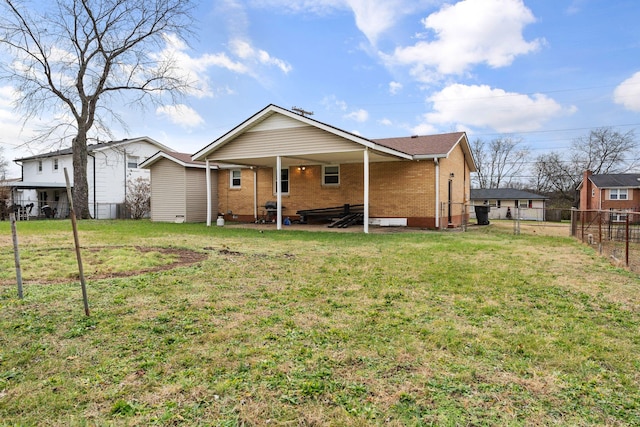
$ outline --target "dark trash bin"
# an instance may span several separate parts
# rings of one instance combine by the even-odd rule
[[[481,205],[473,207],[475,208],[475,213],[478,225],[489,225],[489,221],[488,217],[490,209],[490,206],[486,206]]]

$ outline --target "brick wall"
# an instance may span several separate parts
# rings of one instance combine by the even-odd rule
[[[422,161],[400,161],[370,163],[370,217],[390,217],[407,218],[409,226],[434,228],[435,224],[436,207],[435,202],[435,166],[432,160]],[[363,164],[340,164],[340,184],[336,186],[322,186],[322,165],[305,166],[305,170],[299,170],[298,166],[289,167],[290,190],[288,195],[282,195],[283,215],[295,219],[297,210],[340,206],[344,204],[364,204],[364,179]],[[242,189],[229,189],[229,171],[223,170],[219,172],[219,212],[227,214],[230,210],[240,221],[253,221],[253,193],[254,171],[245,168],[242,172]],[[462,150],[458,147],[449,158],[440,161],[440,202],[447,202],[448,181],[450,172],[454,172],[452,201],[459,203],[468,202],[469,186],[469,173],[464,161]],[[270,167],[257,170],[258,206],[258,217],[264,214],[264,203],[275,200],[273,171]],[[461,222],[460,211],[456,211],[456,224]]]

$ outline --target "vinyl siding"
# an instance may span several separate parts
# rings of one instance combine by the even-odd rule
[[[188,222],[205,222],[207,214],[206,179],[206,170],[201,168],[187,168],[185,171],[186,176],[185,197],[186,206],[185,211],[187,212],[185,220]],[[216,208],[218,204],[217,196],[218,192],[218,171],[211,171],[211,187],[212,205],[214,210],[212,213],[213,220],[217,214]]]
[[[151,166],[151,217],[152,221],[163,222],[174,222],[179,214],[186,217],[187,213],[186,211],[185,170],[186,169],[172,161],[166,159],[162,159]]]
[[[216,160],[225,160],[251,157],[255,158],[272,157],[276,155],[292,156],[322,153],[330,153],[356,151],[363,151],[362,146],[312,126],[300,127],[248,132],[241,135],[216,151],[214,156]]]

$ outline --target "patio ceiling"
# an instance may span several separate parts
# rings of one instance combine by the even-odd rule
[[[296,155],[281,155],[282,167],[300,166],[321,165],[356,163],[363,163],[364,150],[361,148],[356,150],[339,152]],[[214,153],[209,159],[209,161],[237,165],[256,167],[274,167],[276,164],[277,154],[267,157],[217,158]],[[369,150],[369,162],[385,162],[403,160],[395,156],[373,150]]]

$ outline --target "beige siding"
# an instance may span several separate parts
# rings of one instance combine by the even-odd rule
[[[297,156],[318,153],[330,153],[363,150],[362,146],[353,142],[312,126],[290,128],[250,132],[241,135],[215,152],[213,157],[217,160],[233,159],[255,157],[272,157],[276,155]]]
[[[260,123],[249,129],[245,132],[253,132],[260,131],[281,129],[290,128],[296,128],[308,126],[307,124],[300,121],[291,118],[281,114],[274,114]]]
[[[205,222],[207,214],[206,177],[206,170],[201,168],[188,168],[186,171],[186,184],[185,188],[186,202],[186,222]],[[218,171],[211,171],[211,191],[213,211],[212,212],[212,219],[215,219],[217,213],[216,208],[218,205]]]
[[[151,166],[151,217],[152,221],[163,222],[174,222],[179,214],[186,217],[185,188],[185,169],[181,166],[172,161],[163,158]]]

